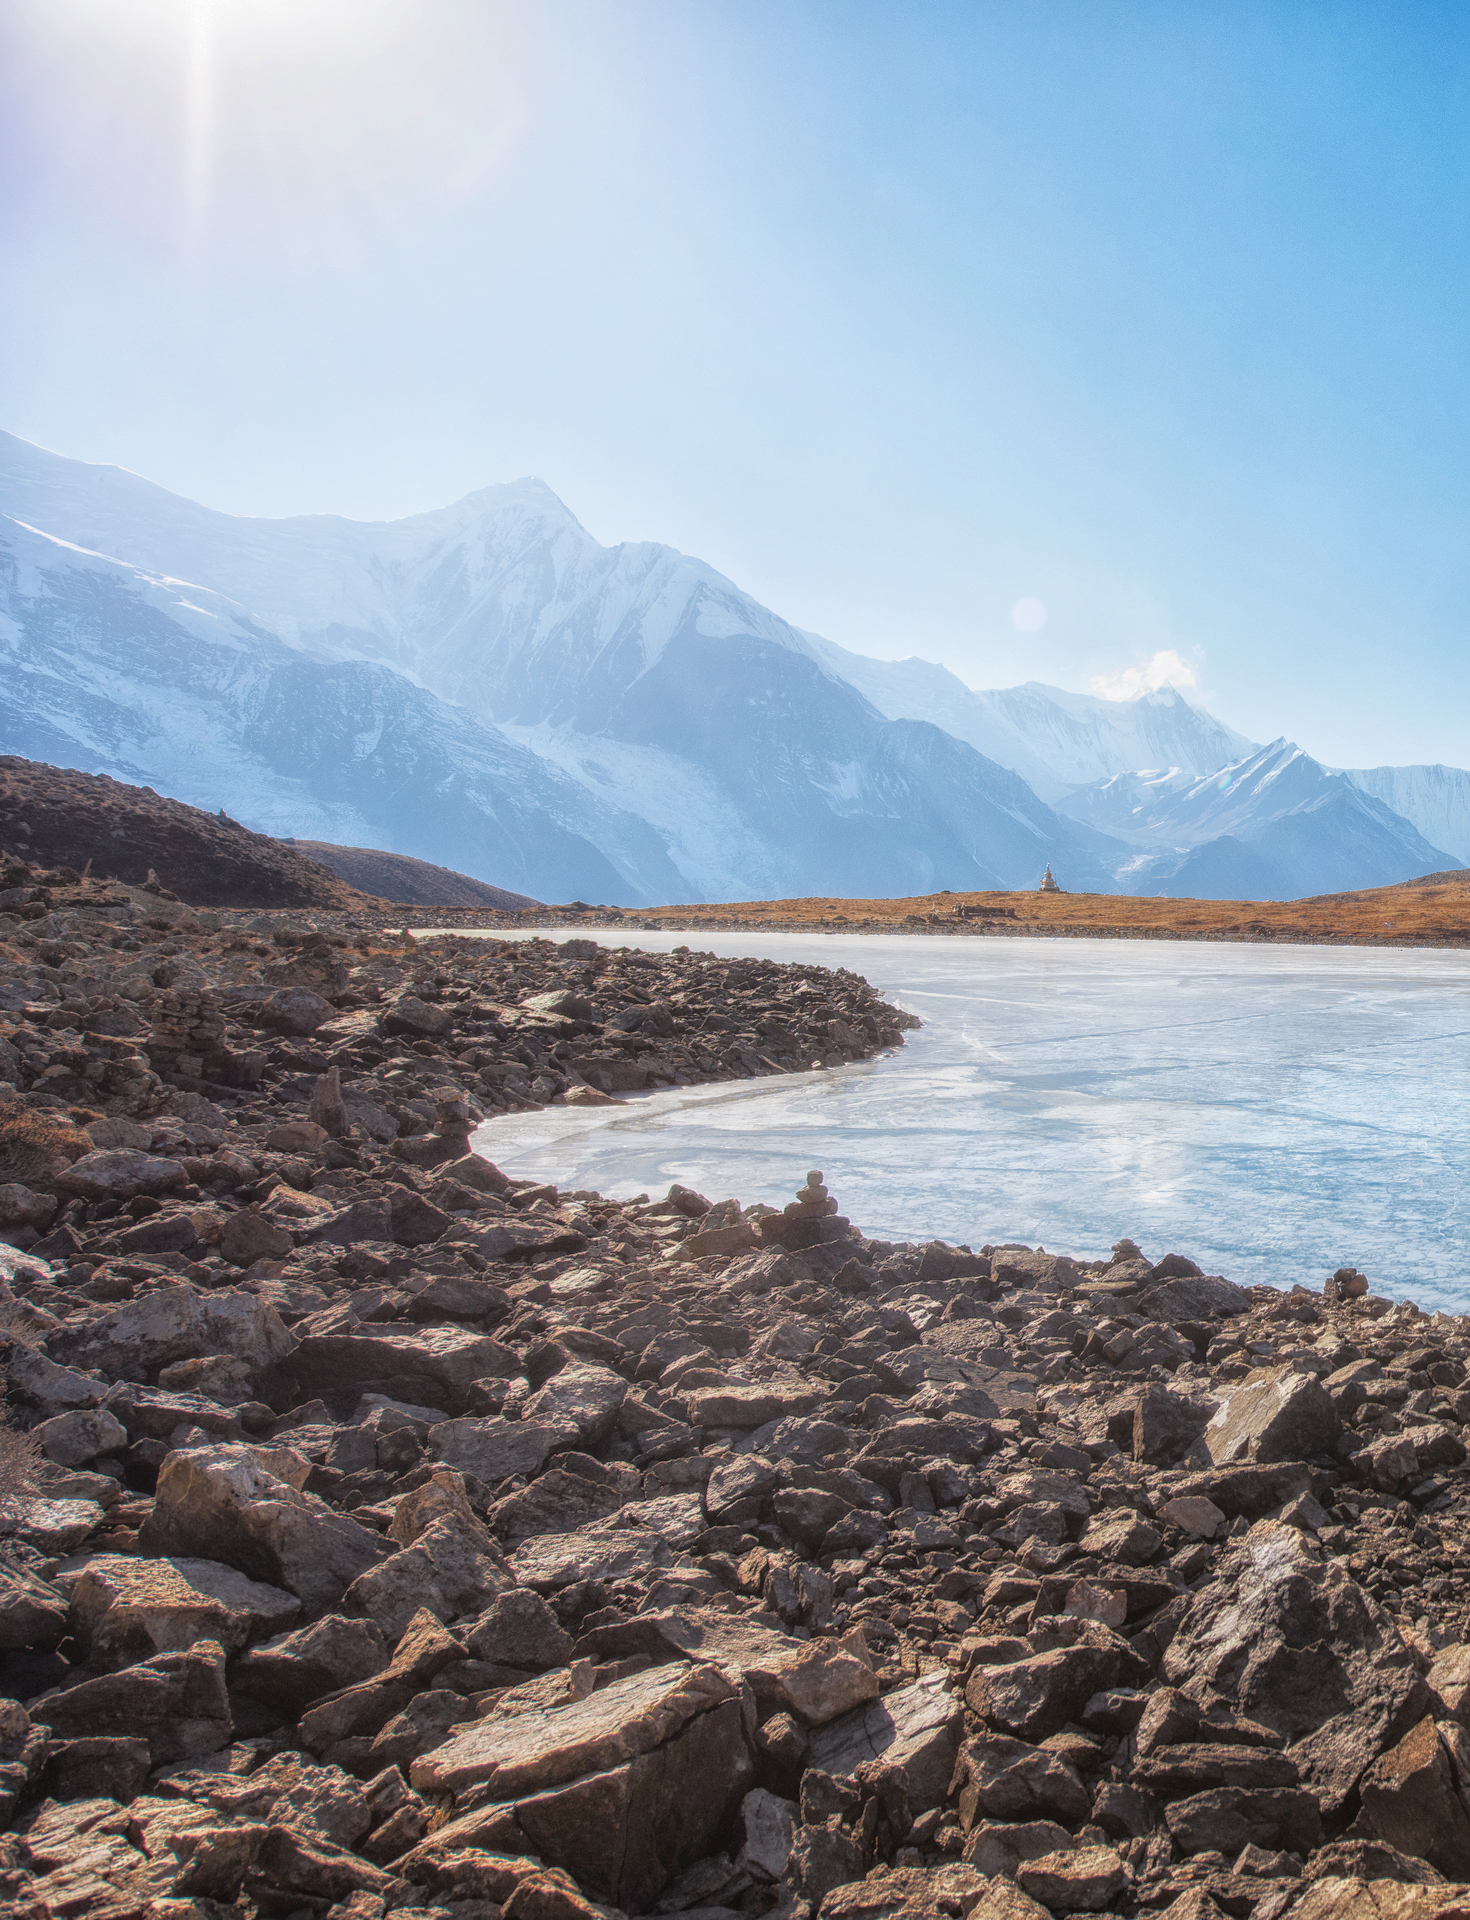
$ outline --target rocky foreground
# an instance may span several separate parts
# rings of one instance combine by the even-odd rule
[[[787,1917],[1155,1915],[1444,1920],[1470,1909],[1470,1596],[1464,1574],[1468,1325],[1379,1299],[1346,1267],[1316,1292],[1243,1287],[1123,1242],[1096,1262],[1010,1246],[891,1245],[864,1237],[813,1173],[784,1211],[685,1191],[629,1204],[510,1181],[466,1145],[483,1111],[857,1057],[900,1039],[901,1018],[851,975],[543,943],[400,945],[377,934],[200,914],[146,892],[26,874],[0,894],[0,1299],[13,1427],[0,1432],[0,1915],[73,1918],[555,1920],[600,1914]]]

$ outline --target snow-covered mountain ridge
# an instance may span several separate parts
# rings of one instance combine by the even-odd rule
[[[650,544],[603,550],[539,482],[489,490],[442,512],[379,528],[327,519],[265,523],[211,513],[116,470],[89,468],[0,437],[0,509],[12,516],[4,604],[15,666],[3,704],[7,747],[139,779],[272,830],[385,845],[530,893],[638,902],[776,892],[887,893],[1033,884],[1049,860],[1086,885],[1107,886],[1119,849],[1110,841],[1052,812],[1014,775],[930,725],[883,719],[859,693],[813,661],[800,635],[702,563]],[[531,846],[548,837],[566,854],[550,876],[505,867],[512,830]],[[562,884],[584,847],[601,857],[599,881]],[[441,758],[447,800],[434,806],[432,770]],[[196,582],[161,606],[164,580]],[[171,643],[156,632],[160,619],[178,626]],[[540,747],[512,743],[498,720]]]
[[[1187,785],[1256,749],[1171,690],[1118,704],[1036,685],[980,694],[931,663],[868,661],[790,625],[704,563],[652,542],[603,548],[539,480],[485,488],[444,509],[382,524],[316,516],[270,522],[216,513],[118,469],[84,466],[0,433],[0,644],[7,662],[0,712],[4,748],[145,782],[270,831],[387,847],[546,898],[581,896],[625,903],[821,893],[871,895],[1034,885],[1047,862],[1076,890],[1192,890],[1140,841],[1107,797],[1078,801],[1076,789],[1154,765]],[[1289,863],[1255,860],[1262,893],[1299,869],[1412,873],[1453,861],[1380,802],[1342,781],[1358,808],[1328,807]],[[1220,819],[1213,836],[1233,842],[1284,811],[1258,781],[1254,806]]]
[[[1061,810],[1144,850],[1125,870],[1139,892],[1187,892],[1203,897],[1281,898],[1387,884],[1436,869],[1443,854],[1407,820],[1342,774],[1330,772],[1292,742],[1281,739],[1199,779],[1177,769],[1126,773],[1076,791],[1061,803]]]
[[[1007,689],[976,692],[943,666],[913,658],[891,663],[869,659],[807,634],[813,656],[859,690],[887,717],[929,720],[1024,777],[1034,790],[1054,806],[1077,786],[1141,768],[1173,768],[1202,776],[1252,751],[1254,744],[1167,688],[1127,701],[1112,701],[1031,682]]]
[[[1426,839],[1450,852],[1459,863],[1470,864],[1470,772],[1451,766],[1435,764],[1346,770],[1344,778],[1400,815],[1410,820]]]

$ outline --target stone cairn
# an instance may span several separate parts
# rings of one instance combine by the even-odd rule
[[[805,1184],[779,1214],[766,1215],[758,1222],[763,1243],[794,1251],[852,1237],[854,1231],[849,1220],[839,1213],[837,1200],[829,1193],[820,1170],[808,1171]]]

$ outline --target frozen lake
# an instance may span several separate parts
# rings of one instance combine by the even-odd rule
[[[793,935],[617,934],[596,930],[600,942],[663,951],[685,942],[730,957],[757,955],[851,968],[925,1022],[896,1055],[838,1070],[626,1097],[615,1108],[551,1109],[489,1121],[475,1144],[508,1172],[625,1197],[687,1183],[710,1197],[784,1204],[809,1167],[821,1167],[847,1215],[875,1238],[1043,1244],[1050,1250],[1096,1255],[1128,1233],[1154,1258],[1176,1249],[1237,1280],[1318,1285],[1339,1264],[1360,1266],[1379,1290],[1429,1309],[1470,1307],[1464,1198],[1470,1158],[1470,953],[1118,941]]]

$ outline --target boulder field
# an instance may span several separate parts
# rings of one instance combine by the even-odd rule
[[[1346,1265],[1316,1288],[1246,1287],[1122,1240],[1102,1259],[1003,1245],[890,1244],[864,1235],[817,1172],[795,1168],[784,1208],[690,1192],[628,1202],[509,1180],[467,1144],[481,1116],[516,1105],[851,1059],[900,1042],[905,1019],[851,974],[537,942],[401,941],[370,927],[197,913],[159,895],[26,871],[0,897],[0,1328],[10,1422],[0,1430],[0,1906],[4,1920],[567,1920],[595,1916],[1037,1919],[1072,1915],[1443,1920],[1470,1910],[1469,1323],[1390,1303]]]

